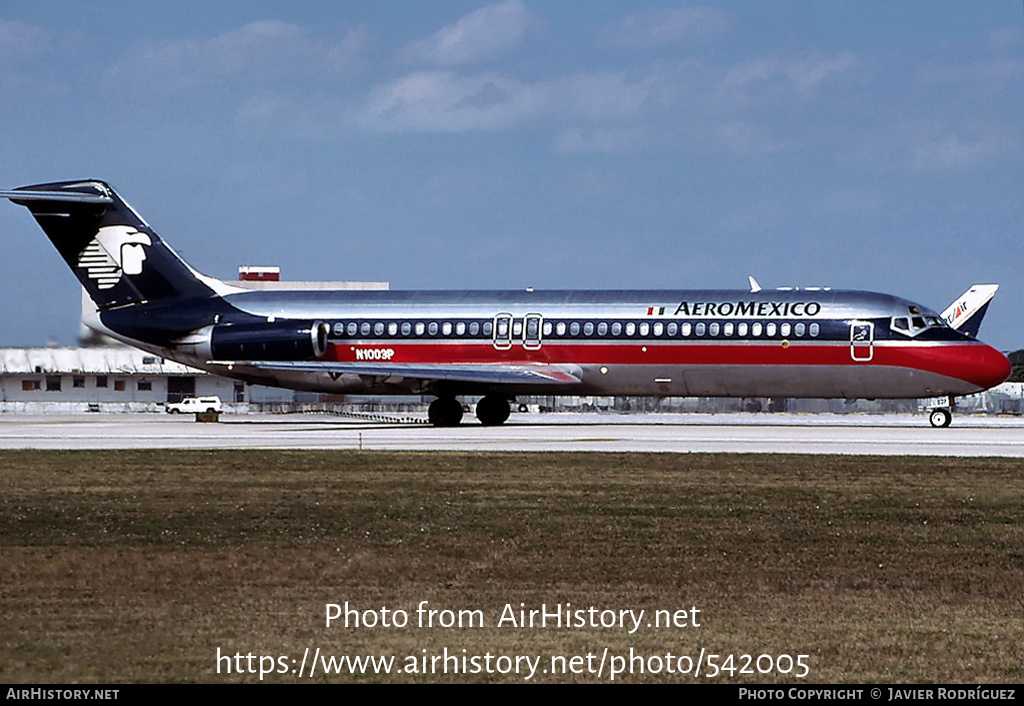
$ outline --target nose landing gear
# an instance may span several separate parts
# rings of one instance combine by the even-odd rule
[[[930,411],[929,416],[929,421],[932,426],[938,428],[944,428],[950,425],[952,418],[950,410],[943,408],[938,408]]]
[[[936,408],[929,411],[929,421],[932,426],[938,428],[944,428],[950,426],[952,419],[952,411],[955,407],[955,401],[953,396],[948,397],[948,408]]]

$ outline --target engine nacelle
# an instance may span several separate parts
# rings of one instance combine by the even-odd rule
[[[329,324],[322,322],[285,321],[238,324],[214,325],[209,335],[209,355],[214,360],[251,361],[294,361],[319,359],[327,351]]]

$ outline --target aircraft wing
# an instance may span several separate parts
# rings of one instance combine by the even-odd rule
[[[282,362],[272,361],[211,361],[210,364],[238,369],[250,369],[267,372],[318,372],[335,375],[348,374],[377,377],[412,379],[428,381],[451,381],[493,384],[536,384],[569,385],[581,382],[582,372],[577,366],[558,366],[547,364],[436,364],[313,361],[309,362],[295,361]]]

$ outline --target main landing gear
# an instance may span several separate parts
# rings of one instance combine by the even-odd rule
[[[431,424],[436,427],[451,427],[458,426],[462,419],[463,415],[463,409],[461,404],[455,397],[439,397],[430,404],[428,408],[428,418]]]
[[[476,406],[476,415],[483,426],[495,426],[503,424],[510,417],[510,407],[509,400],[503,396],[495,395],[487,395],[480,400]]]
[[[948,408],[936,408],[929,411],[929,421],[932,426],[938,428],[944,428],[950,426],[952,419],[952,411],[955,407],[955,400],[951,395],[948,400]]]
[[[436,427],[453,427],[459,425],[463,416],[463,406],[456,398],[447,396],[436,399],[428,407],[428,418],[431,424]],[[510,403],[506,397],[498,395],[487,395],[476,404],[476,415],[481,424],[485,426],[495,426],[503,424],[510,416]]]

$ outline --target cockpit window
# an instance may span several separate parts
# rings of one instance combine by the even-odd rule
[[[934,328],[940,328],[946,325],[939,317],[933,316],[924,316],[920,314],[920,310],[916,307],[908,307],[912,316],[894,317],[891,320],[890,327],[892,331],[911,337],[915,337],[927,330]]]

